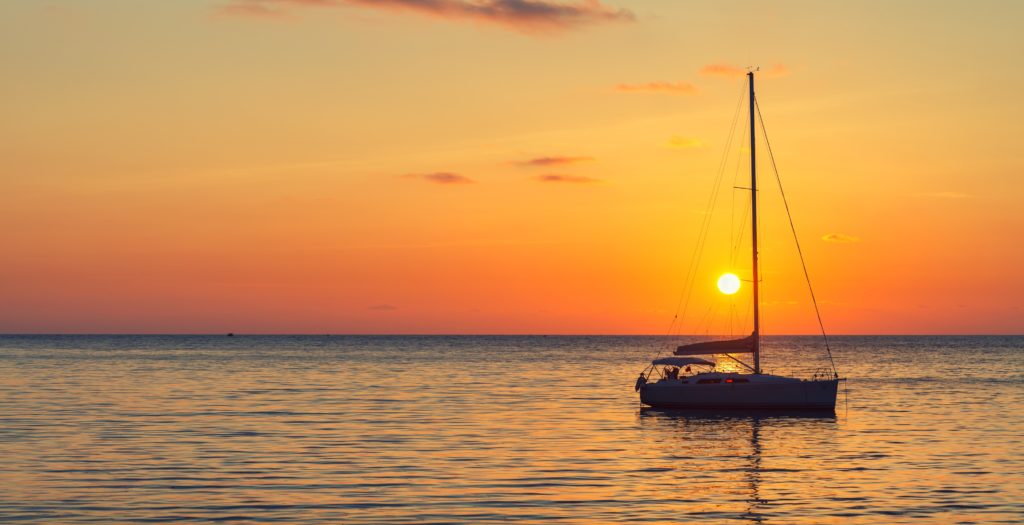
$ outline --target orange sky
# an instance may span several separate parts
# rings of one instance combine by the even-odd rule
[[[1024,333],[1024,212],[1024,164],[1018,129],[1024,119],[1021,21],[1024,5],[1014,2],[754,2],[445,0],[428,9],[408,0],[190,0],[158,2],[68,0],[0,3],[0,224],[5,248],[0,263],[0,332],[485,333],[665,334],[676,306],[726,141],[745,65],[761,65],[758,94],[827,327],[833,333]],[[813,333],[816,326],[768,164],[761,163],[765,333]],[[744,211],[735,147],[682,331],[728,331],[727,319],[707,324],[701,316],[749,301],[748,287],[730,300],[715,292],[715,280],[724,270],[750,275],[746,252],[731,266],[729,222]]]

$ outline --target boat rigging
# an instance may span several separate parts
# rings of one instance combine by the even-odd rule
[[[822,330],[831,367],[831,374],[816,373],[810,380],[763,373],[761,365],[761,329],[758,222],[758,198],[756,161],[757,123],[764,127],[754,89],[754,69],[747,73],[749,108],[750,176],[750,193],[753,331],[750,336],[738,339],[708,341],[679,345],[673,353],[678,357],[655,359],[638,377],[636,387],[642,403],[655,407],[733,409],[769,408],[774,409],[817,409],[834,410],[839,378],[831,352],[802,252],[797,238],[797,248],[819,324]],[[692,357],[698,355],[722,355],[739,364],[750,373],[716,371],[714,363]],[[706,239],[709,222],[707,216],[701,228],[694,261],[699,261],[699,253]],[[680,377],[679,370],[682,365],[689,371],[691,366],[711,366],[711,370]],[[782,187],[772,150],[764,133],[772,166],[781,191]],[[796,230],[783,192],[783,200],[791,229],[796,240]],[[745,353],[753,354],[752,366],[734,356]],[[719,186],[716,182],[709,205],[714,203]],[[652,382],[652,374],[660,367],[661,378]],[[695,275],[696,263],[692,261],[688,278]],[[730,292],[722,288],[723,293],[733,293],[737,290],[729,285]],[[678,315],[672,320],[675,325]]]

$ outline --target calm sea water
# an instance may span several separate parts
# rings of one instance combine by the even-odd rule
[[[532,522],[537,523],[661,522],[670,523],[1018,523],[1024,520],[1024,337],[847,337],[834,340],[837,365],[849,379],[834,416],[728,415],[641,409],[633,385],[637,373],[656,353],[669,347],[665,339],[637,337],[400,337],[0,336],[0,522],[49,523],[145,522],[424,523]],[[772,338],[766,344],[765,364],[776,372],[805,372],[824,364],[815,338]]]

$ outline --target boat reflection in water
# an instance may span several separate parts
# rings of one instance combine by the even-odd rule
[[[821,487],[812,487],[814,467],[827,458],[809,456],[804,446],[808,439],[819,443],[833,439],[837,427],[835,413],[814,410],[744,413],[695,409],[687,410],[642,407],[639,412],[641,426],[657,431],[644,434],[664,459],[679,466],[678,487],[660,487],[679,494],[681,516],[696,521],[746,521],[754,523],[767,523],[772,516],[773,498],[786,499],[788,504]],[[763,477],[768,473],[767,490]]]

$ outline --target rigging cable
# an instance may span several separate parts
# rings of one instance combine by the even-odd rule
[[[750,209],[751,204],[750,199],[744,199],[745,205],[743,216],[739,222],[740,226],[738,231],[735,231],[735,190],[746,188],[738,186],[738,179],[741,167],[743,163],[743,147],[737,149],[737,155],[736,168],[734,173],[733,186],[734,191],[733,196],[733,218],[730,227],[730,235],[735,235],[735,246],[733,246],[730,256],[730,267],[735,268],[736,262],[746,229],[747,219]],[[741,137],[748,134],[751,123],[747,122]]]
[[[759,105],[755,96],[754,102],[758,117],[773,169],[780,191],[800,260],[818,321],[826,348],[828,357],[835,376],[838,379],[838,373],[832,356],[828,339],[813,289],[793,220],[783,188],[776,163],[763,121]]]
[[[743,88],[746,84],[741,84],[740,96],[738,100],[721,160],[699,233],[698,238],[683,285],[674,315],[667,332],[668,337],[672,335],[674,329],[678,327],[681,336],[682,328],[689,302],[704,246],[710,227],[712,212],[715,206],[728,160],[728,154],[735,136],[736,125],[738,121],[743,98]]]

